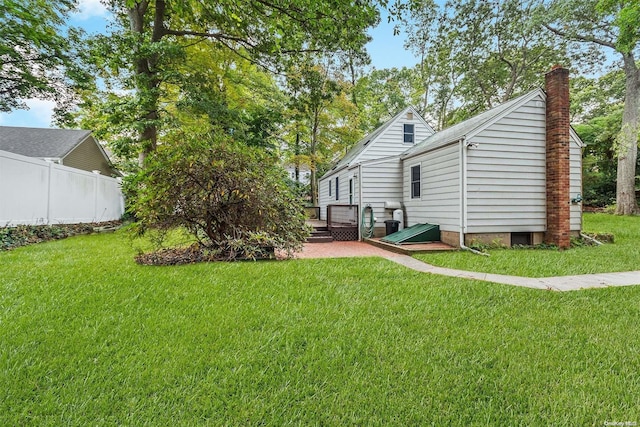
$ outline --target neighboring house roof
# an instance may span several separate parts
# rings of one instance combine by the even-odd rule
[[[20,127],[0,126],[0,150],[6,151],[30,157],[45,158],[63,158],[90,135],[92,131],[84,130],[76,130]]]
[[[519,97],[513,99],[473,117],[441,131],[437,132],[409,149],[402,155],[402,159],[414,156],[426,151],[432,150],[449,144],[458,141],[463,138],[470,138],[501,118],[540,95],[544,99],[547,97],[542,89],[538,88]]]
[[[350,165],[353,162],[357,160],[360,156],[371,144],[377,138],[381,135],[395,122],[409,111],[413,112],[416,117],[423,122],[425,126],[433,132],[435,132],[433,129],[413,107],[409,106],[401,111],[393,117],[357,142],[347,153],[347,154],[338,161],[325,175],[326,176],[331,174],[338,170]]]
[[[86,141],[95,145],[97,150],[93,149],[93,155],[101,159],[100,163],[105,166],[110,165],[110,160],[103,147],[93,137],[90,130],[79,130],[44,128],[0,126],[0,150],[29,157],[54,160],[56,161],[63,160],[82,144]],[[120,174],[115,169],[111,168],[110,174]]]

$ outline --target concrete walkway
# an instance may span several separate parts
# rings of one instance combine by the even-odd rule
[[[509,285],[548,290],[565,291],[616,286],[640,285],[640,271],[613,273],[607,273],[539,278],[534,278],[457,270],[430,265],[407,255],[402,255],[362,242],[334,242],[332,243],[322,243],[306,244],[302,252],[296,256],[300,258],[322,258],[345,257],[379,256],[416,271],[453,277],[485,281]]]
[[[385,258],[411,269],[422,272],[447,276],[478,280],[530,288],[563,291],[577,290],[589,288],[601,288],[613,286],[619,286],[640,285],[640,271],[579,275],[538,278],[534,278],[465,271],[433,266],[406,255],[391,254]]]

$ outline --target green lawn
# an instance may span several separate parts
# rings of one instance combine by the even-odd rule
[[[625,217],[603,214],[583,214],[584,231],[589,232],[614,233],[616,243],[595,247],[579,247],[564,251],[533,249],[493,249],[488,251],[490,257],[481,256],[465,251],[451,253],[419,254],[414,257],[433,265],[458,269],[483,272],[532,277],[542,277],[609,272],[632,271],[640,270],[640,216]]]
[[[521,288],[417,273],[380,258],[194,265],[175,267],[144,267],[133,264],[134,249],[121,233],[77,237],[0,253],[0,425],[340,425],[602,425],[606,422],[640,422],[640,287],[597,289],[562,293]]]

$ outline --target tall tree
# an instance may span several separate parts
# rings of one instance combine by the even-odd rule
[[[105,48],[111,50],[119,69],[128,69],[130,85],[136,92],[140,128],[138,132],[140,163],[156,148],[162,119],[161,102],[165,81],[172,78],[186,46],[207,40],[264,66],[279,67],[299,53],[359,49],[369,40],[365,30],[377,22],[379,13],[371,1],[356,2],[323,0],[312,2],[304,0],[291,0],[285,5],[280,2],[268,0],[225,0],[214,2],[159,0],[142,0],[136,1],[112,0],[111,7],[117,17],[120,30],[105,42]]]
[[[317,181],[318,170],[332,157],[333,151],[331,142],[336,139],[329,137],[331,129],[339,125],[342,117],[332,114],[331,107],[343,92],[343,88],[332,73],[332,62],[327,60],[323,65],[312,57],[308,57],[306,61],[289,70],[287,82],[291,98],[290,106],[293,113],[293,132],[291,145],[294,163],[302,163],[308,165],[311,173],[310,178],[310,194],[313,205],[317,205],[318,198]],[[347,104],[348,100],[342,98]]]
[[[640,3],[633,0],[551,0],[548,5],[550,12],[546,16],[552,18],[545,25],[548,30],[557,35],[568,40],[589,46],[594,50],[585,53],[584,49],[576,49],[581,60],[588,60],[596,63],[603,58],[601,49],[609,49],[620,55],[625,76],[625,97],[621,130],[617,138],[617,150],[618,165],[617,170],[616,213],[624,215],[638,213],[638,206],[635,194],[635,175],[637,160],[640,109],[640,71],[635,57],[640,53]]]
[[[557,46],[541,33],[539,26],[532,18],[539,0],[476,0],[448,1],[439,7],[433,2],[413,1],[397,5],[400,18],[399,28],[404,28],[408,35],[406,45],[422,58],[419,67],[423,83],[425,110],[437,119],[439,128],[462,120],[505,101],[542,83],[542,75],[555,63],[559,62],[563,51],[562,46]]]
[[[24,99],[34,97],[48,99],[54,99],[59,102],[64,102],[71,92],[65,89],[70,85],[82,83],[88,79],[77,61],[79,53],[77,49],[80,33],[74,29],[62,30],[67,16],[76,6],[75,0],[40,1],[36,0],[1,0],[0,5],[0,111],[7,112],[14,109],[27,108]]]
[[[404,67],[400,69],[396,68],[376,70],[372,71],[358,80],[353,91],[357,94],[358,104],[360,115],[360,123],[364,132],[368,132],[376,128],[401,110],[409,105],[417,106],[421,104],[422,91],[420,78],[415,69]]]
[[[171,68],[171,73],[164,76],[159,92],[160,110],[158,124],[163,142],[175,139],[172,135],[201,134],[219,131],[251,146],[258,146],[274,152],[280,144],[279,135],[283,120],[282,114],[285,102],[285,96],[277,84],[273,74],[269,73],[247,60],[207,40],[185,47],[183,53]],[[137,160],[139,147],[137,135],[144,125],[137,120],[141,113],[138,95],[133,86],[130,90],[120,90],[114,87],[104,87],[83,92],[77,109],[58,122],[61,126],[91,129],[100,140],[107,141],[121,171],[133,172],[139,168]]]
[[[583,152],[583,195],[585,204],[593,206],[608,206],[616,201],[616,180],[617,158],[615,151],[615,140],[621,129],[622,115],[624,104],[625,76],[623,70],[614,70],[598,78],[576,77],[571,80],[571,110],[575,129],[586,146]],[[640,173],[640,166],[635,172]]]

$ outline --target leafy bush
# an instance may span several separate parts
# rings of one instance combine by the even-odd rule
[[[139,220],[139,231],[143,233],[150,229],[165,231],[182,226],[195,236],[202,248],[209,252],[213,251],[223,258],[231,260],[246,258],[254,259],[269,256],[277,249],[289,256],[300,250],[308,234],[302,204],[286,186],[282,171],[276,164],[275,159],[256,148],[247,147],[224,135],[188,139],[180,143],[160,147],[143,170],[135,179],[137,193],[134,203],[135,214]]]

